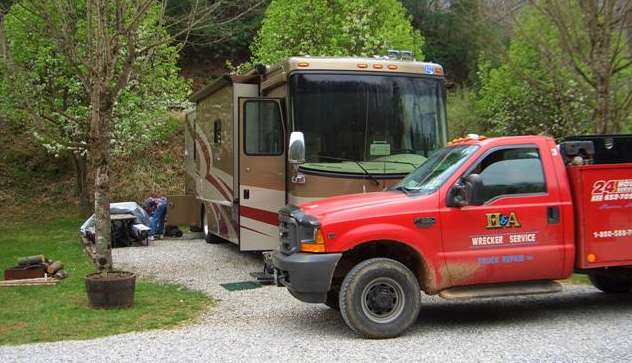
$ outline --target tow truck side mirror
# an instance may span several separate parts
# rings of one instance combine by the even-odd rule
[[[288,161],[293,164],[299,164],[305,162],[305,144],[303,132],[295,131],[290,134],[289,143]]]
[[[482,186],[483,186],[481,177],[477,174],[471,174],[459,180],[449,191],[447,201],[447,206],[459,208],[471,205],[482,205],[481,196]]]

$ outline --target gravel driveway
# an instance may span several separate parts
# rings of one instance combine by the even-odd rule
[[[345,325],[338,313],[322,305],[304,304],[291,297],[283,288],[269,287],[233,292],[226,291],[218,283],[250,280],[249,272],[261,270],[261,261],[258,254],[240,253],[231,244],[210,245],[198,240],[157,241],[149,248],[115,249],[115,261],[141,273],[180,283],[195,289],[199,289],[220,300],[217,306],[195,324],[174,329],[125,334],[92,340],[34,344],[0,348],[0,362],[63,361],[91,362],[124,361],[144,362],[219,361],[241,362],[252,361],[502,361],[564,362],[595,361],[632,362],[632,296],[607,296],[590,287],[566,286],[563,293],[547,296],[482,300],[467,302],[452,302],[425,296],[419,321],[405,336],[391,340],[374,341],[357,338]]]

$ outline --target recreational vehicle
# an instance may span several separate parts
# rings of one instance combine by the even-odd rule
[[[271,250],[278,246],[278,210],[288,204],[297,204],[329,196],[378,191],[397,182],[446,143],[446,116],[443,68],[436,64],[413,61],[391,56],[370,58],[292,57],[274,66],[257,65],[246,75],[227,75],[190,96],[195,108],[187,114],[185,133],[186,197],[177,201],[180,209],[185,209],[190,223],[203,230],[208,243],[227,241],[237,244],[242,251]]]

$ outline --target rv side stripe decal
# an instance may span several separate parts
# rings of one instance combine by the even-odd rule
[[[206,174],[206,178],[222,195],[227,201],[232,201],[231,195],[227,193],[212,175],[211,175]]]
[[[232,191],[230,187],[220,178],[216,178],[211,174],[212,162],[212,156],[209,149],[202,139],[196,136],[195,141],[198,141],[200,147],[206,161],[206,178],[224,197],[227,201],[232,201]],[[228,191],[223,188],[225,187]],[[219,183],[217,179],[219,179]]]
[[[279,221],[277,213],[272,212],[260,209],[253,208],[244,206],[240,206],[240,215],[244,217],[250,218],[271,225],[278,226]]]
[[[224,180],[219,177],[217,177],[217,178],[226,189],[227,190],[232,194],[232,188],[228,186]]]

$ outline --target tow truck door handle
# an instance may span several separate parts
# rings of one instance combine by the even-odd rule
[[[419,228],[425,229],[431,227],[436,223],[436,219],[433,217],[418,217],[413,219],[413,221],[415,225]]]
[[[548,207],[547,208],[547,213],[548,223],[551,224],[558,224],[560,221],[560,213],[559,206],[550,206]]]

